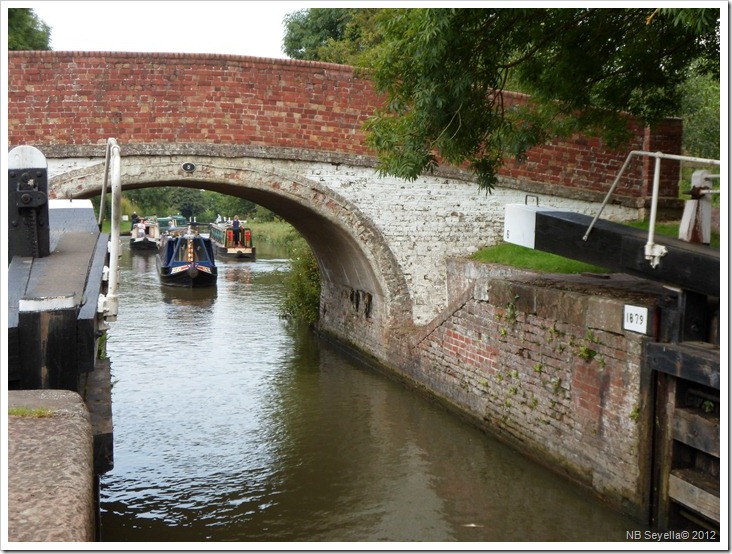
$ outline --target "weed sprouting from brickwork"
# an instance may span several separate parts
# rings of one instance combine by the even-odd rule
[[[513,301],[509,302],[506,309],[505,316],[506,320],[510,325],[514,324],[517,320],[517,315],[516,302],[519,298],[519,296],[515,294]]]

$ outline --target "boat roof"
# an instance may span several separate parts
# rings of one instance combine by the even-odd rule
[[[210,224],[211,227],[215,227],[226,228],[232,227],[232,222],[227,222],[223,221],[218,223],[215,222]],[[244,221],[240,221],[241,227],[242,229],[246,228],[250,228],[244,224]]]
[[[173,231],[173,233],[165,233],[163,236],[167,238],[175,239],[180,238],[192,239],[199,238],[204,240],[208,240],[211,238],[207,235],[203,235],[199,233],[193,233]]]

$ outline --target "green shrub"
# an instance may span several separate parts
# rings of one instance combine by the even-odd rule
[[[317,323],[319,317],[320,295],[321,286],[319,269],[315,257],[306,241],[290,224],[280,220],[251,222],[250,226],[257,242],[285,248],[291,261],[291,270],[284,279],[285,294],[280,306],[280,312],[283,317],[305,322],[310,325]]]
[[[291,270],[285,281],[286,292],[281,304],[281,313],[285,317],[303,321],[311,325],[317,323],[319,316],[320,294],[321,289],[320,274],[316,259],[305,240],[299,236],[290,248]]]

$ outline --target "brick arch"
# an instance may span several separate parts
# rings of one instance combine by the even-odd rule
[[[125,156],[122,160],[122,190],[156,186],[178,186],[205,189],[250,200],[278,214],[294,226],[309,243],[318,262],[326,298],[345,298],[355,313],[347,313],[348,319],[362,319],[362,324],[378,330],[382,324],[390,326],[412,321],[411,301],[407,285],[387,241],[377,226],[353,203],[324,184],[305,177],[292,170],[287,161],[255,158],[233,158],[190,154],[178,156]],[[100,195],[104,176],[104,163],[96,163],[87,167],[59,174],[50,179],[50,196],[54,198],[90,198]],[[193,163],[196,168],[194,172],[186,172],[182,167],[185,162]],[[321,311],[330,309],[331,303],[321,301]],[[323,317],[340,317],[336,314],[324,313]]]

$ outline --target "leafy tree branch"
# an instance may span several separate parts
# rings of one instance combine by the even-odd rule
[[[579,132],[602,136],[610,147],[621,148],[630,135],[628,125],[630,116],[643,125],[652,125],[665,117],[682,115],[682,91],[692,76],[719,78],[719,9],[633,8],[584,8],[439,9],[407,8],[370,10],[367,18],[357,10],[307,10],[300,16],[298,32],[317,37],[319,60],[361,64],[386,100],[366,125],[368,144],[378,152],[380,172],[412,180],[444,163],[470,167],[482,189],[491,191],[497,182],[497,172],[506,161],[522,161],[531,147]],[[318,17],[327,15],[350,27],[350,39],[329,35],[326,28],[317,26]],[[327,45],[343,40],[348,46],[343,49],[359,53],[348,59],[328,59]],[[529,94],[530,101],[518,102],[504,94],[508,89]],[[368,34],[357,30],[363,21]],[[353,38],[369,35],[368,41]]]

